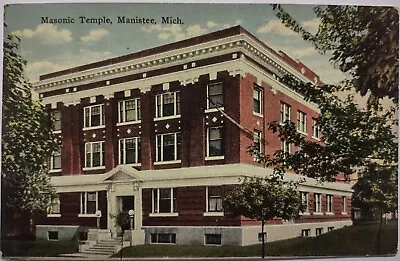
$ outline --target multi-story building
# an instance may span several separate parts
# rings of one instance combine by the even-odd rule
[[[282,52],[276,52],[241,27],[237,26],[231,28],[119,57],[43,75],[35,86],[43,104],[55,119],[54,127],[60,147],[49,162],[52,182],[59,196],[47,213],[36,218],[36,234],[38,238],[52,239],[85,238],[111,238],[118,234],[112,217],[122,210],[134,210],[132,236],[134,244],[153,243],[245,245],[258,243],[261,223],[242,217],[229,217],[223,214],[222,203],[227,192],[244,176],[264,176],[272,173],[272,169],[260,167],[246,150],[255,143],[263,153],[270,154],[279,149],[294,151],[295,146],[280,141],[277,135],[267,130],[267,122],[291,120],[297,124],[298,131],[312,140],[319,140],[320,134],[315,122],[318,112],[317,105],[303,101],[303,97],[278,80],[287,73],[303,81],[320,84],[320,78],[302,63],[294,60]],[[299,186],[308,208],[299,219],[290,221],[275,219],[267,223],[266,229],[269,241],[299,236],[312,236],[351,224],[351,186],[345,183],[320,183],[308,178]],[[301,177],[289,171],[284,177],[291,180]]]

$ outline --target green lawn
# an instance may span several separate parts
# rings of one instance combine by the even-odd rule
[[[307,255],[320,256],[377,255],[376,248],[376,236],[378,224],[365,224],[363,225],[350,226],[327,233],[317,237],[309,238],[295,238],[286,240],[271,242],[266,244],[266,255],[273,256],[309,256]],[[123,256],[128,257],[211,257],[238,256],[260,256],[260,250],[261,246],[258,244],[244,247],[232,246],[174,245],[144,245],[129,247],[122,249]],[[383,225],[381,240],[381,255],[394,255],[397,251],[397,221]],[[120,253],[113,255],[119,257]]]
[[[66,254],[78,252],[78,243],[75,241],[60,241],[28,240],[15,240],[1,239],[1,249],[4,256],[58,256],[61,254]]]

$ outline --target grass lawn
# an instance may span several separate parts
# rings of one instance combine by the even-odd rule
[[[65,254],[78,252],[78,243],[75,241],[60,241],[28,240],[15,240],[1,239],[1,249],[4,256],[57,256],[61,254]]]
[[[317,237],[303,238],[296,238],[266,243],[266,256],[307,256],[309,255],[320,256],[377,255],[376,248],[376,236],[378,228],[378,224],[362,224],[335,230]],[[243,247],[233,246],[174,245],[144,245],[129,247],[122,249],[122,255],[126,257],[211,257],[238,256],[260,256],[261,245],[257,244]],[[397,251],[397,220],[382,226],[381,245],[381,255],[394,255]],[[118,253],[113,256],[117,257],[121,254]]]

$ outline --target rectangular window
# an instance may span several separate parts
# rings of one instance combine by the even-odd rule
[[[344,196],[342,196],[342,201],[341,199],[342,203],[342,212],[344,215],[347,211],[346,210],[346,197]]]
[[[176,244],[176,234],[174,233],[151,233],[151,243],[169,244]]]
[[[264,242],[267,242],[267,233],[265,232],[263,233],[258,233],[258,242],[262,242],[264,236]]]
[[[314,212],[320,213],[321,211],[321,194],[317,193],[314,193]]]
[[[218,186],[209,186],[211,187],[206,187],[207,201],[207,212],[221,212],[222,210],[222,187]]]
[[[317,123],[316,119],[313,118],[312,121],[312,126],[313,138],[320,139],[321,135],[320,128]]]
[[[306,119],[307,117],[306,113],[302,112],[303,111],[298,111],[297,114],[297,129],[299,132],[306,133],[307,131],[306,123],[307,123]]]
[[[102,103],[101,105],[97,105],[85,107],[84,110],[84,127],[88,127],[103,126],[105,123],[105,121],[104,106]]]
[[[291,144],[286,141],[281,141],[281,150],[285,153],[292,153],[292,148]]]
[[[140,100],[141,99],[138,98],[134,99],[126,100],[118,102],[118,112],[119,110],[118,121],[119,123],[137,121],[141,119],[140,108]]]
[[[60,210],[61,205],[59,196],[58,194],[51,200],[51,204],[49,208],[48,209],[48,214],[59,214],[61,213]]]
[[[223,144],[223,127],[217,127],[213,128],[208,128],[207,131],[207,157],[222,156],[224,155]]]
[[[308,192],[301,192],[301,196],[303,204],[305,204],[305,208],[304,213],[309,213],[309,196]]]
[[[98,209],[98,192],[96,191],[92,192],[81,192],[80,201],[80,214],[95,214]]]
[[[55,151],[54,151],[50,159],[50,170],[57,170],[61,169],[61,149],[60,147]]]
[[[335,230],[334,229],[334,227],[328,227],[328,232]]]
[[[180,150],[181,140],[180,133],[172,133],[168,134],[160,134],[156,136],[156,162],[173,161],[179,160],[181,159]]]
[[[140,163],[141,155],[140,141],[140,137],[134,137],[132,138],[120,139],[119,142],[119,164],[135,164]]]
[[[59,236],[58,238],[58,231],[48,231],[48,240],[58,240]]]
[[[311,230],[309,229],[302,229],[301,232],[301,236],[304,237],[309,237],[311,233]]]
[[[291,106],[285,103],[281,102],[280,117],[280,123],[285,123],[285,121],[289,120],[290,122],[291,118]]]
[[[172,116],[179,115],[180,113],[180,92],[167,92],[169,93],[165,93],[156,95],[156,118]]]
[[[209,84],[207,87],[207,109],[218,108],[220,108],[224,106],[223,86],[223,84],[221,83],[217,83],[213,84]]]
[[[326,212],[331,213],[333,212],[333,195],[326,195]]]
[[[61,129],[61,111],[60,111],[56,110],[58,111],[53,111],[51,112],[51,116],[53,123],[53,131],[60,131]]]
[[[221,245],[221,234],[205,234],[205,244],[208,245]]]
[[[255,86],[253,89],[253,112],[257,113],[258,114],[262,114],[263,112],[262,108],[263,102],[262,103],[263,95],[263,90],[259,87]]]
[[[157,189],[152,189],[152,213],[175,213],[177,212],[176,203],[176,188],[159,188]]]
[[[257,130],[254,130],[254,136],[253,141],[255,149],[260,153],[262,153],[262,132]]]
[[[100,167],[105,165],[104,156],[104,141],[99,141],[101,142],[90,142],[85,144],[85,168],[87,168]]]
[[[315,233],[316,236],[318,236],[322,234],[323,232],[323,228],[316,228]]]

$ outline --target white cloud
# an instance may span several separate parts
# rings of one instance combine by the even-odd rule
[[[219,24],[213,21],[208,21],[207,24],[208,29],[209,28],[213,28],[219,26]]]
[[[201,35],[207,33],[208,31],[207,29],[200,26],[201,25],[195,24],[197,25],[188,26],[186,30],[186,36],[189,37],[193,37]]]
[[[193,37],[204,34],[208,32],[208,29],[198,24],[188,26],[188,27],[184,28],[180,25],[175,24],[173,25],[165,25],[155,24],[157,25],[153,25],[145,27],[145,26],[141,27],[141,30],[147,33],[149,33],[156,32],[159,39],[164,40],[168,39],[173,38],[174,41],[177,41],[192,37]]]
[[[290,53],[297,58],[299,58],[316,54],[317,52],[315,48],[311,47],[306,47],[308,48],[300,48],[291,50]]]
[[[109,34],[109,31],[103,28],[98,28],[100,29],[96,29],[90,30],[88,34],[84,36],[81,37],[81,41],[85,43],[96,41],[100,39]]]
[[[319,18],[313,18],[315,19],[308,20],[301,22],[301,24],[305,29],[310,31],[312,32],[316,32],[318,29],[319,25],[321,22]]]
[[[168,39],[171,35],[169,33],[161,32],[162,33],[158,34],[158,38],[162,40],[164,40]]]
[[[72,41],[72,32],[67,29],[59,28],[55,25],[51,24],[39,24],[34,30],[30,29],[26,29],[15,31],[14,30],[13,34],[21,38],[35,38],[39,39],[41,44],[46,45],[55,45],[67,43]]]
[[[281,20],[275,19],[269,21],[257,29],[257,33],[263,34],[266,33],[273,33],[282,35],[287,36],[291,36],[298,35],[290,29],[288,28],[279,21]]]

